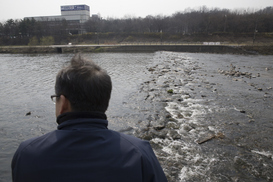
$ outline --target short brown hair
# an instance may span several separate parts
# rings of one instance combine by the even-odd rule
[[[105,113],[108,107],[112,89],[112,84],[110,76],[108,75],[106,71],[92,61],[87,60],[82,58],[80,54],[76,54],[71,60],[70,65],[60,70],[56,77],[55,90],[56,95],[63,95],[71,102],[72,111],[96,111]]]

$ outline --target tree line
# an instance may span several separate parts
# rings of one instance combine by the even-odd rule
[[[90,32],[137,32],[141,33],[148,32],[155,32],[178,33],[192,34],[193,33],[206,33],[223,32],[242,33],[246,33],[253,32],[255,28],[260,32],[273,32],[273,7],[268,7],[264,9],[258,11],[244,10],[239,10],[233,11],[226,9],[210,9],[203,5],[199,10],[195,10],[189,9],[182,12],[178,12],[170,16],[148,16],[144,18],[139,18],[129,17],[121,19],[91,19],[85,23],[85,28]]]
[[[66,20],[51,22],[53,21],[45,21],[41,22],[36,20],[32,18],[33,19],[29,19],[15,20],[11,19],[7,20],[4,24],[0,23],[0,45],[26,45],[31,44],[35,42],[35,39],[37,39],[37,45],[40,39],[41,40],[46,40],[43,42],[48,42],[46,39],[52,40],[50,42],[50,43],[59,42],[63,39],[66,39],[67,35],[66,28],[67,24]],[[52,39],[53,39],[55,40],[53,42]]]
[[[118,19],[112,18],[105,19],[98,17],[92,18],[83,24],[72,24],[68,21],[64,20],[58,21],[37,21],[33,19],[28,19],[16,20],[10,19],[3,23],[0,23],[0,45],[25,45],[37,42],[37,44],[43,40],[44,44],[53,42],[56,44],[69,41],[69,37],[71,37],[71,26],[74,29],[80,28],[85,29],[86,33],[120,33],[137,33],[141,34],[146,33],[166,33],[175,35],[177,34],[182,35],[224,33],[268,33],[273,32],[273,7],[269,7],[256,11],[248,9],[237,10],[219,9],[218,8],[210,9],[204,6],[197,10],[187,9],[182,12],[178,12],[170,16],[165,16],[161,15],[153,16],[149,15],[144,18],[138,17],[126,17]],[[34,36],[37,40],[33,40]]]

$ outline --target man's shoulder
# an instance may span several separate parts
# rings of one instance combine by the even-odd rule
[[[120,140],[120,145],[121,149],[124,149],[127,153],[128,154],[132,154],[131,151],[137,152],[139,155],[141,159],[141,163],[143,170],[144,174],[144,181],[167,181],[163,171],[157,159],[149,142],[145,140],[143,140],[133,136],[120,133],[118,133]]]
[[[130,147],[134,147],[134,148],[142,153],[144,151],[150,150],[151,148],[150,143],[148,141],[144,140],[141,139],[134,136],[121,133],[120,132],[112,131],[114,134],[119,136],[120,142],[121,145],[129,147],[130,145]]]
[[[22,142],[19,146],[18,150],[21,151],[22,151],[29,147],[34,147],[40,143],[40,142],[45,140],[52,135],[52,133],[56,132],[54,131],[47,133],[41,136],[31,138]]]
[[[145,140],[143,140],[132,135],[130,135],[119,132],[111,130],[110,130],[113,134],[118,136],[122,139],[132,143],[141,144],[149,142]]]

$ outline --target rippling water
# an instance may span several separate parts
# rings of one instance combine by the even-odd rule
[[[32,137],[39,136],[55,129],[57,125],[55,121],[55,108],[49,96],[54,94],[55,77],[57,73],[64,65],[68,63],[73,56],[72,54],[25,55],[20,55],[0,54],[0,89],[0,143],[0,181],[10,181],[10,164],[12,156],[19,144],[21,142]],[[145,67],[154,55],[150,53],[139,54],[121,53],[100,53],[98,54],[83,54],[83,56],[96,62],[110,74],[113,84],[113,89],[112,96],[107,114],[109,119],[109,128],[116,130],[120,130],[124,128],[128,128],[134,121],[124,122],[122,118],[125,114],[135,112],[129,108],[123,107],[123,103],[130,94],[137,90],[137,86],[147,78],[147,73]],[[31,112],[31,116],[25,116],[27,112]]]
[[[206,181],[210,182],[227,181],[244,181],[248,182],[273,180],[273,139],[272,135],[273,129],[273,115],[272,111],[273,105],[273,70],[272,66],[273,56],[258,56],[207,54],[200,54],[165,52],[157,52],[149,68],[152,72],[151,79],[144,84],[140,98],[147,98],[146,104],[142,104],[143,111],[150,117],[149,122],[140,122],[149,126],[137,134],[146,137],[146,129],[154,137],[150,141],[170,181],[177,182]],[[165,103],[165,108],[173,118],[161,119],[162,117],[159,105]],[[225,74],[234,68],[243,75]],[[153,104],[151,111],[145,111],[148,104]],[[246,76],[246,72],[252,75],[251,77]],[[171,93],[166,92],[171,89]]]
[[[158,146],[155,151],[167,172],[172,173],[176,178],[172,181],[257,181],[272,181],[273,159],[273,140],[272,136],[273,126],[273,79],[272,56],[254,56],[186,53],[158,52],[156,53],[111,53],[83,54],[83,56],[96,62],[110,74],[113,84],[112,96],[107,114],[109,122],[109,128],[132,134],[136,128],[159,118],[162,109],[166,109],[175,120],[167,124],[178,126],[173,129],[182,138],[170,139],[170,133],[163,137],[156,137],[151,140],[152,146]],[[73,54],[21,55],[0,54],[0,117],[0,181],[11,181],[10,166],[11,159],[20,142],[56,129],[54,105],[50,99],[50,95],[54,94],[54,87],[55,77],[59,69],[69,62]],[[252,79],[244,77],[236,77],[220,74],[218,69],[229,70],[232,63],[242,72],[252,72]],[[223,133],[224,138],[215,139],[200,145],[196,141],[218,132]],[[157,74],[147,70],[152,66],[158,68]],[[173,89],[174,95],[166,95],[166,89]],[[31,116],[25,116],[27,112],[31,112]]]

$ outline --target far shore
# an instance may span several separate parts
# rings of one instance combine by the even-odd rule
[[[138,42],[128,43],[124,42],[119,44],[80,44],[74,45],[70,44],[66,45],[53,45],[21,46],[0,46],[0,53],[11,53],[15,54],[34,53],[65,53],[88,52],[98,53],[101,52],[146,52],[165,51],[184,52],[203,53],[236,54],[250,54],[273,55],[273,44],[232,44],[216,42],[199,42],[183,43],[161,42]]]

